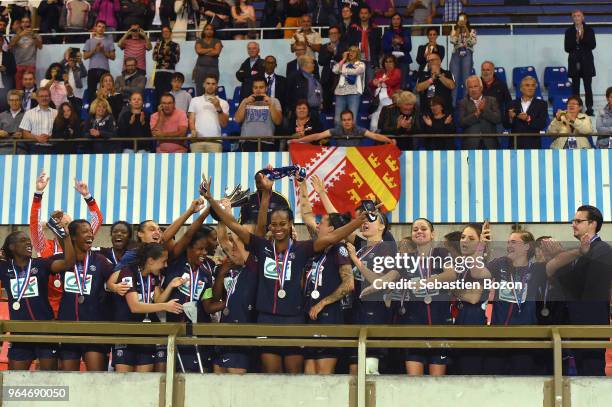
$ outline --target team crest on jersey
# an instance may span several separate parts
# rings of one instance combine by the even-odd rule
[[[340,255],[348,259],[349,255],[347,248],[344,246],[340,246],[339,251]]]
[[[117,350],[116,352],[118,357],[122,357],[123,355],[123,350]]]
[[[289,259],[294,260],[296,258],[295,253],[293,253],[293,252],[289,254]]]
[[[164,352],[162,351],[158,351],[157,353],[157,357],[161,359],[162,358],[164,358]]]
[[[32,267],[34,268],[31,268],[31,275],[36,275],[38,273],[38,269],[36,267]]]
[[[95,272],[97,268],[96,267],[95,265],[90,265],[89,269],[91,272]]]

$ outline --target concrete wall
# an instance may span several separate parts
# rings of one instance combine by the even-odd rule
[[[354,397],[353,378],[347,375],[315,376],[262,375],[258,374],[238,375],[189,374],[180,376],[175,405],[215,407],[273,407],[280,406],[321,407],[349,407]],[[444,406],[463,407],[486,406],[490,407],[505,406],[540,407],[544,405],[545,394],[550,388],[549,377],[478,377],[408,378],[404,376],[373,376],[368,378],[370,400],[367,407],[425,407]],[[108,407],[135,406],[142,407],[159,405],[162,374],[136,374],[85,373],[2,372],[2,383],[5,388],[11,386],[69,386],[70,398],[69,402],[52,402],[53,406],[62,407],[67,406]],[[612,380],[608,378],[568,378],[572,406],[607,407],[612,405]],[[11,406],[47,406],[50,402],[8,402],[4,399],[2,405]]]

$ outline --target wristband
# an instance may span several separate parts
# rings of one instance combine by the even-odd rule
[[[37,197],[41,197],[42,199],[43,193],[45,191],[35,191],[34,195]]]
[[[83,196],[83,199],[87,201],[91,199],[92,197],[92,196],[89,192],[87,195]]]

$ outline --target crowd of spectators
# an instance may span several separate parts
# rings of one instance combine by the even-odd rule
[[[223,150],[221,135],[226,134],[262,138],[259,142],[247,139],[236,144],[241,151],[279,151],[294,142],[351,145],[361,145],[364,137],[374,140],[369,143],[395,143],[402,149],[504,148],[503,130],[538,135],[518,138],[518,148],[541,148],[540,132],[563,133],[552,141],[552,148],[589,148],[594,126],[589,116],[594,116],[591,82],[595,73],[593,55],[596,36],[580,11],[572,13],[573,24],[566,31],[564,42],[568,58],[568,71],[575,95],[567,100],[567,108],[549,113],[548,102],[536,96],[537,81],[528,75],[520,84],[520,97],[512,101],[507,84],[496,77],[494,63],[488,60],[481,64],[480,76],[473,75],[477,36],[462,8],[467,1],[443,1],[451,49],[447,51],[437,42],[438,28],[424,28],[428,40],[416,50],[417,70],[411,71],[412,33],[391,0],[331,3],[319,1],[313,5],[300,0],[274,3],[282,9],[274,26],[296,27],[282,31],[295,58],[286,65],[285,76],[279,74],[275,55],[262,56],[257,41],[247,42],[247,57],[234,75],[240,83],[239,100],[229,101],[221,98],[211,84],[219,85],[219,57],[228,34],[237,39],[256,38],[253,6],[242,0],[230,6],[222,0],[196,3],[175,2],[170,14],[164,0],[156,4],[138,1],[96,0],[93,4],[79,0],[42,2],[38,12],[41,25],[34,30],[29,10],[15,6],[0,11],[11,22],[0,20],[2,51],[0,62],[0,112],[5,112],[0,138],[34,138],[37,143],[17,143],[17,152],[120,152],[135,149],[130,142],[104,141],[116,137],[192,137],[192,144],[184,140],[141,142],[136,151],[178,152]],[[184,90],[185,75],[175,69],[181,58],[181,42],[167,23],[177,24],[180,4],[200,11],[195,14],[202,30],[195,42],[196,60],[191,74],[195,88],[191,93]],[[81,47],[68,47],[61,60],[48,65],[44,78],[35,78],[37,53],[49,39],[58,40],[62,32],[88,30],[92,31]],[[430,23],[435,9],[433,1],[411,1],[405,11],[417,23]],[[598,116],[596,131],[610,132],[610,88],[606,93],[608,103]],[[116,59],[116,46],[123,50],[122,70],[113,76],[109,63]],[[483,136],[427,138],[421,134],[501,134],[497,137]],[[97,142],[64,144],[52,139],[94,138]],[[312,27],[325,21],[329,26],[326,40]],[[600,135],[594,146],[607,148],[611,144],[609,135]],[[153,106],[145,107],[145,88],[154,88]],[[146,71],[147,51],[152,51],[153,71]],[[579,95],[581,79],[584,83],[586,111]],[[45,20],[50,14],[59,16],[57,27]],[[160,34],[153,40],[146,31],[158,27]],[[450,55],[449,71],[443,68],[445,55]],[[108,35],[108,30],[122,30],[123,35]],[[217,31],[230,27],[245,29],[241,31]],[[57,32],[55,36],[40,37],[44,32]],[[384,34],[379,24],[390,25]],[[238,126],[226,131],[229,121]],[[12,143],[3,142],[3,152]],[[264,12],[263,24],[270,16]],[[294,139],[276,138],[280,134]]]

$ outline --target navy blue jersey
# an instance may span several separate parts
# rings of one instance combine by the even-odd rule
[[[545,263],[531,263],[527,266],[515,268],[507,257],[503,257],[494,260],[489,263],[487,267],[495,281],[502,284],[500,288],[495,290],[495,297],[492,314],[492,324],[498,325],[533,324],[537,324],[536,309],[536,302],[539,286],[542,285],[546,278],[546,272]],[[504,284],[511,283],[518,283],[522,283],[522,288],[514,288],[504,287]]]
[[[397,250],[397,244],[392,234],[388,230],[383,233],[383,234],[382,238],[384,242],[391,243],[391,247],[393,247],[393,250]],[[367,245],[367,240],[361,237],[356,235],[355,237],[354,244],[355,250],[359,250],[363,247]]]
[[[226,309],[222,313],[220,322],[225,323],[250,323],[255,321],[255,307],[257,284],[258,277],[257,270],[257,258],[250,253],[244,266],[238,269],[231,269],[225,277],[224,285],[226,293]]]
[[[426,279],[429,277],[440,274],[444,271],[443,265],[446,259],[450,254],[447,249],[439,247],[432,249],[428,254],[429,258],[429,265],[427,261],[423,260],[417,270],[411,270],[415,273],[408,273],[402,277],[409,279],[413,278]],[[417,301],[423,301],[427,295],[431,296],[433,301],[439,302],[449,300],[449,290],[428,290],[424,288],[420,288],[410,292],[410,300]],[[416,256],[416,254],[412,254],[412,256]]]
[[[166,270],[163,285],[164,290],[174,278],[185,276],[187,281],[182,285],[172,290],[169,299],[177,299],[180,304],[184,304],[193,301],[197,301],[197,316],[198,322],[205,323],[211,321],[210,316],[205,312],[202,304],[202,300],[212,298],[213,272],[215,265],[213,261],[207,258],[197,269],[192,269],[188,263],[186,255],[183,254],[170,263]],[[185,314],[178,314],[167,313],[167,322],[185,322],[186,318]],[[192,277],[195,283],[192,290]]]
[[[293,241],[289,253],[276,253],[276,260],[274,254],[273,242],[251,234],[249,243],[246,248],[258,259],[258,283],[256,307],[257,311],[271,314],[289,316],[302,315],[304,306],[303,300],[302,281],[303,274],[306,266],[315,254],[313,241]],[[281,288],[279,274],[283,267],[286,255],[288,255],[283,288],[286,294],[284,298],[279,298],[278,294]]]
[[[89,263],[86,273],[84,282],[82,285],[84,301],[82,304],[78,302],[80,291],[75,271],[75,267],[78,271],[79,276],[83,276],[83,261],[77,261],[75,266],[72,270],[64,272],[63,291],[62,297],[59,308],[58,319],[68,321],[99,321],[104,320],[108,317],[106,300],[107,294],[105,288],[105,283],[112,274],[113,270],[112,264],[105,257],[98,253],[89,252]]]
[[[136,266],[128,267],[121,270],[116,283],[124,282],[131,286],[127,293],[136,292],[138,296],[138,301],[145,303],[145,298],[149,297],[149,303],[154,303],[154,295],[155,287],[159,285],[157,277],[151,274],[147,276],[143,277]],[[145,314],[131,312],[127,302],[126,296],[121,296],[117,294],[113,294],[114,321],[132,321],[139,322],[145,320]],[[154,320],[155,315],[149,315],[149,319]]]
[[[53,312],[48,299],[48,284],[51,264],[55,260],[64,256],[60,254],[47,258],[41,258],[31,259],[30,274],[29,281],[20,302],[20,310],[14,310],[12,306],[19,296],[18,289],[25,286],[25,279],[28,267],[27,264],[23,270],[19,268],[10,261],[0,261],[0,280],[7,293],[9,313],[11,320],[49,320],[53,319]],[[19,283],[17,280],[16,273],[19,277]]]
[[[309,309],[320,301],[334,292],[342,282],[339,271],[342,265],[350,265],[351,261],[345,244],[339,243],[329,248],[322,254],[314,259],[307,275],[306,284],[306,297]],[[312,298],[311,294],[315,287],[319,293],[318,299]],[[326,307],[340,307],[340,301],[330,304]],[[318,279],[318,284],[315,284],[315,278]]]
[[[120,260],[116,255],[113,249],[113,248],[108,247],[110,248],[100,248],[99,253],[105,257],[112,263],[113,267],[117,266],[117,265],[120,261]]]

